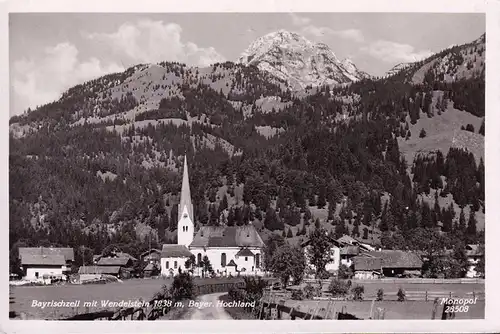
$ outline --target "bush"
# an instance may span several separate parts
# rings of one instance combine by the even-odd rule
[[[349,283],[342,280],[336,279],[335,278],[331,280],[328,290],[334,296],[345,296],[348,292],[350,287]]]
[[[294,290],[291,295],[291,299],[294,300],[303,300],[304,298],[304,292],[301,290]]]
[[[379,288],[377,292],[377,296],[376,300],[379,301],[383,301],[384,297],[384,291],[381,287],[380,290]]]
[[[171,296],[175,300],[187,299],[191,299],[195,297],[194,288],[194,284],[192,276],[187,272],[182,272],[175,276],[171,287],[169,291]]]
[[[361,285],[357,285],[352,289],[353,295],[353,299],[357,301],[359,301],[363,300],[364,288],[365,287]]]
[[[306,283],[308,284],[303,288],[304,294],[305,299],[312,299],[315,295],[315,289],[310,283]]]
[[[353,276],[353,272],[351,267],[347,267],[347,266],[343,264],[339,266],[338,277],[341,279],[351,279]]]
[[[401,288],[400,287],[397,294],[398,298],[398,301],[402,302],[406,300],[406,296],[405,291]]]

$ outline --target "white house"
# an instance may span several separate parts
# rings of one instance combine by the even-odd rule
[[[178,272],[179,268],[183,271],[187,270],[186,266],[186,262],[192,254],[191,253],[186,246],[182,245],[172,244],[164,244],[161,253],[160,266],[161,264],[161,275],[166,276],[174,276]]]
[[[31,248],[27,247],[21,247],[19,250],[19,256],[25,277],[24,278],[28,280],[49,279],[64,279],[66,278],[64,274],[69,271],[71,265],[74,260],[74,252],[72,248],[57,248],[35,247]]]
[[[172,272],[170,269],[176,270],[175,265],[181,266],[181,271],[185,269],[185,262],[191,254],[195,255],[197,264],[201,263],[202,259],[207,256],[215,273],[219,275],[238,275],[263,275],[262,266],[262,258],[264,243],[253,225],[241,226],[217,226],[201,227],[195,234],[193,208],[190,192],[187,160],[185,156],[184,163],[183,176],[177,229],[178,241],[176,245],[163,245],[161,260],[161,272],[168,275]],[[194,275],[200,275],[202,270],[195,270]]]
[[[480,260],[484,255],[484,254],[480,249],[479,245],[475,244],[468,244],[466,247],[466,252],[467,260],[469,264],[467,274],[466,272],[466,277],[471,278],[479,277],[479,273],[476,270],[476,266]]]
[[[337,241],[332,238],[331,240],[332,244],[331,251],[331,257],[330,261],[326,264],[325,268],[327,272],[333,273],[337,273],[339,269],[340,263],[340,245]],[[315,266],[311,262],[310,255],[311,247],[311,240],[309,239],[300,244],[303,248],[306,259],[306,264],[311,270],[316,271]]]

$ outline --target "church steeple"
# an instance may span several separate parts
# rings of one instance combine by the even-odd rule
[[[188,169],[187,162],[187,158],[185,155],[183,171],[183,176],[180,201],[178,209],[178,224],[177,228],[178,240],[177,244],[182,245],[189,246],[193,240],[194,236],[194,222],[193,207],[191,199],[189,183]]]
[[[193,212],[193,206],[191,200],[188,171],[187,161],[187,157],[185,155],[183,170],[183,176],[181,192],[181,196],[178,213],[178,221],[182,218],[183,211],[185,206],[188,212],[189,218],[194,219]]]

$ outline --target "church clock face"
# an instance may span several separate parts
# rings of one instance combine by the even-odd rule
[[[183,216],[183,218],[187,218],[188,217],[187,213],[184,213]]]

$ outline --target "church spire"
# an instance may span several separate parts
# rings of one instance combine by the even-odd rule
[[[194,221],[193,210],[193,206],[191,200],[188,171],[187,160],[187,156],[185,156],[184,163],[183,172],[183,176],[181,192],[181,196],[178,213],[178,220],[180,221],[182,217],[185,207],[190,219]]]

